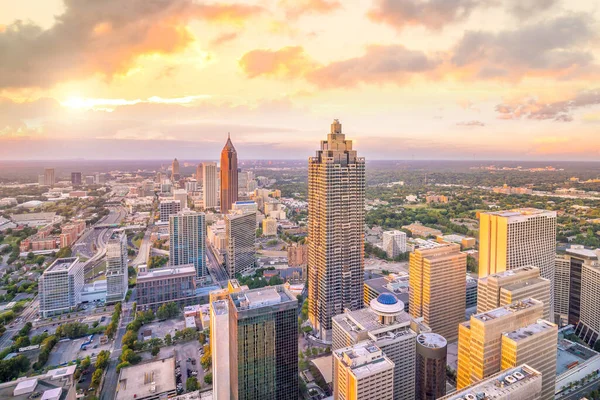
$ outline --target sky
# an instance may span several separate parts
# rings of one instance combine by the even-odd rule
[[[600,153],[600,2],[585,0],[258,0],[254,1],[134,0],[0,0],[0,159],[217,159],[229,133],[241,159],[304,159],[313,155],[335,117],[341,121],[344,133],[361,155],[371,159],[549,160],[598,160]]]

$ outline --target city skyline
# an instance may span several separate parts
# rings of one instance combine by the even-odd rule
[[[375,0],[351,5],[334,0],[215,2],[204,6],[191,0],[163,0],[145,8],[136,0],[128,13],[122,13],[117,0],[100,3],[26,0],[0,7],[0,158],[6,159],[62,159],[77,156],[92,159],[130,159],[132,151],[140,159],[160,158],[166,153],[183,158],[203,158],[216,153],[226,132],[231,131],[238,150],[248,158],[302,158],[323,133],[322,126],[333,118],[343,119],[367,159],[597,160],[599,152],[596,132],[600,117],[600,90],[593,84],[598,77],[597,23],[599,11],[590,1],[473,2],[459,1],[441,9],[431,2]]]

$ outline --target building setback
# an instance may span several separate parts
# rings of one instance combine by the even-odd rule
[[[356,151],[352,147],[352,141],[346,139],[339,121],[335,119],[326,140],[321,141],[321,147],[314,157],[309,158],[308,187],[308,279],[309,319],[318,336],[326,340],[331,338],[331,318],[347,309],[354,310],[362,308],[363,302],[364,260],[364,241],[365,159],[358,156]]]

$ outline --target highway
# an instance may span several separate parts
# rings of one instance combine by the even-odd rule
[[[207,268],[214,282],[219,284],[222,288],[227,286],[227,282],[229,278],[224,268],[218,261],[214,253],[214,249],[212,245],[207,244],[207,249],[208,261]]]

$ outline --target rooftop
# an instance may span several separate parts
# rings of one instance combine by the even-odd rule
[[[176,388],[174,371],[175,369],[175,360],[172,356],[171,358],[148,362],[124,368],[120,371],[115,399],[118,400],[142,399],[151,396],[156,397],[159,393],[175,392]]]
[[[79,259],[76,257],[69,258],[61,258],[54,261],[44,272],[44,274],[52,272],[56,272],[67,271],[75,265],[79,263]]]
[[[238,310],[255,309],[287,303],[297,303],[297,299],[293,296],[282,286],[268,286],[263,288],[248,290],[243,290],[232,295],[235,305]]]
[[[516,209],[491,212],[485,213],[485,214],[498,216],[506,218],[518,217],[541,216],[556,216],[556,212],[554,211],[545,210],[532,208],[520,208]]]
[[[228,305],[227,301],[223,300],[217,300],[212,303],[212,307],[216,315],[224,315],[228,314]]]
[[[471,317],[485,322],[494,319],[500,318],[532,307],[536,305],[542,305],[542,302],[534,299],[526,299],[497,308],[493,310],[478,314],[474,315]]]
[[[345,331],[355,339],[360,332],[367,331],[376,334],[385,334],[389,333],[395,335],[399,335],[408,333],[415,334],[410,329],[411,317],[405,312],[401,312],[396,315],[396,324],[385,325],[381,322],[377,313],[369,307],[353,311],[347,312],[333,317],[333,320]]]
[[[537,285],[544,284],[549,282],[549,280],[544,278],[539,277],[537,278],[533,278],[507,285],[502,289],[504,289],[512,291],[520,289],[524,287]]]
[[[345,364],[358,379],[369,376],[394,367],[394,363],[385,357],[381,349],[369,341],[364,341],[353,346],[340,349],[335,351],[336,356]]]
[[[182,266],[160,268],[148,270],[147,272],[142,272],[138,274],[137,281],[139,282],[141,281],[174,275],[178,275],[195,274],[196,272],[195,268],[193,264],[180,265]]]
[[[493,277],[498,278],[508,277],[516,275],[521,272],[530,271],[535,269],[539,270],[539,268],[535,266],[524,266],[522,267],[504,271],[493,274],[490,274],[489,277]]]
[[[557,364],[556,375],[561,375],[577,365],[581,365],[591,359],[600,357],[600,354],[582,345],[563,339],[558,342],[557,353]]]
[[[583,246],[579,245],[572,245],[570,248],[566,249],[566,253],[571,255],[582,256],[589,259],[596,260],[598,259],[598,255],[597,250],[587,249]]]
[[[447,346],[447,340],[442,336],[438,334],[434,333],[422,333],[417,336],[417,342],[423,346],[429,348],[437,349],[439,348],[443,348]]]
[[[510,332],[503,333],[503,335],[515,341],[520,341],[547,331],[554,329],[556,329],[556,325],[544,320],[539,320],[537,322]]]

